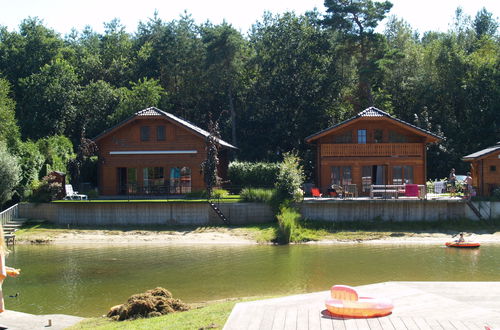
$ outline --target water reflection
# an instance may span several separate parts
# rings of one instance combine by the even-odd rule
[[[8,264],[22,269],[22,277],[6,280],[4,286],[4,296],[20,293],[19,298],[6,298],[7,308],[19,311],[41,314],[60,313],[85,316],[97,316],[105,313],[109,307],[125,301],[130,295],[159,286],[167,288],[177,297],[187,302],[193,302],[235,297],[262,295],[282,295],[326,290],[333,284],[359,285],[387,281],[498,281],[499,259],[494,257],[500,252],[500,246],[484,246],[479,249],[464,250],[425,245],[419,246],[354,245],[272,246],[172,246],[150,245],[92,246],[16,246],[8,258]]]

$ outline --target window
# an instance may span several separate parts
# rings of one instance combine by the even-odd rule
[[[127,185],[128,193],[136,193],[137,191],[137,169],[135,168],[127,168]]]
[[[165,141],[165,126],[157,126],[156,129],[156,135],[157,141]]]
[[[377,129],[375,130],[374,131],[374,142],[377,143],[382,143],[383,141],[383,130]]]
[[[191,192],[191,169],[188,167],[182,167],[180,171],[180,177],[181,189],[181,193],[187,193]]]
[[[413,174],[413,166],[412,166],[407,165],[403,166],[403,179],[405,184],[412,184],[414,183]]]
[[[180,172],[180,168],[174,167],[176,168],[171,168],[170,173],[170,193],[180,193],[180,176],[181,176]]]
[[[392,180],[393,184],[399,184],[397,185],[407,184],[411,184],[414,182],[413,175],[413,166],[406,165],[404,166],[394,166],[392,172]]]
[[[389,142],[396,143],[403,143],[407,142],[407,137],[397,132],[393,131],[389,131]]]
[[[395,166],[393,167],[392,176],[393,178],[392,183],[395,184],[400,185],[403,183],[402,166]]]
[[[358,144],[366,144],[367,138],[366,132],[367,133],[366,129],[361,129],[357,131],[357,134]]]
[[[149,141],[150,137],[150,127],[148,126],[142,126],[140,130],[140,135],[141,141]]]
[[[490,167],[490,171],[492,172],[496,172],[496,166],[495,165],[491,165]]]
[[[352,131],[348,131],[346,132],[341,134],[334,137],[334,143],[339,144],[352,143]]]
[[[352,171],[350,166],[344,166],[340,167],[336,166],[332,166],[331,169],[331,184],[340,185],[351,184],[352,182]]]
[[[373,181],[372,180],[372,166],[363,166],[362,169],[362,188],[363,192],[369,191]]]
[[[149,167],[143,169],[143,183],[146,193],[150,193],[154,192],[158,193],[160,188],[164,185],[164,167]]]

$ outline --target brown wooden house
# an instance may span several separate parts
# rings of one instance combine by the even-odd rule
[[[374,107],[370,107],[359,113],[354,117],[316,133],[306,138],[306,142],[316,145],[317,150],[316,169],[316,183],[324,193],[333,184],[342,186],[355,184],[358,192],[362,194],[367,194],[371,184],[402,184],[407,183],[424,184],[426,180],[426,145],[441,140],[439,136],[396,118]]]
[[[174,115],[153,107],[139,111],[122,122],[98,135],[94,139],[99,149],[99,191],[101,195],[148,194],[160,195],[167,194],[182,194],[205,189],[201,165],[206,158],[206,139],[208,132]],[[220,149],[219,156],[219,176],[225,179],[228,163],[228,150],[236,148],[223,140],[219,140]]]
[[[463,160],[471,163],[471,174],[473,181],[473,185],[477,190],[477,194],[483,196],[490,196],[495,188],[500,187],[500,141],[495,145],[463,157]]]

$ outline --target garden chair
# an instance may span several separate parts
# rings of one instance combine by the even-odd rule
[[[404,193],[405,197],[420,197],[419,194],[419,188],[417,184],[405,184],[405,188]]]
[[[319,190],[318,188],[311,188],[311,193],[313,197],[317,198],[322,197],[322,195]]]
[[[71,184],[66,184],[65,186],[66,196],[63,198],[66,200],[87,200],[88,198],[88,196],[84,194],[78,194],[78,192],[73,190],[73,188]]]

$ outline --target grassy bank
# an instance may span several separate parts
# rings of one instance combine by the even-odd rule
[[[184,312],[179,312],[157,317],[146,319],[140,319],[129,321],[112,321],[106,317],[92,318],[86,319],[74,326],[66,329],[72,330],[83,329],[114,330],[115,329],[146,329],[150,330],[161,329],[177,329],[181,330],[204,329],[222,329],[235,304],[239,302],[270,298],[268,297],[251,297],[253,298],[230,299],[223,301],[212,302],[201,305],[194,305],[191,310]]]

